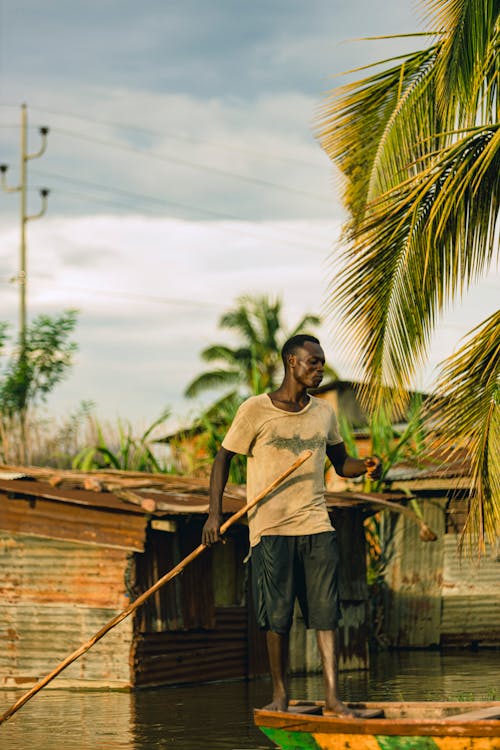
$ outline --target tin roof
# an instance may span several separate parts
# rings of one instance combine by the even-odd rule
[[[197,480],[159,475],[145,475],[123,472],[77,472],[35,467],[0,467],[0,529],[11,532],[56,539],[62,539],[139,551],[143,550],[148,522],[151,516],[160,517],[167,515],[205,513],[208,509],[208,484]],[[236,512],[244,502],[244,493],[238,488],[233,488],[231,497],[224,497],[224,510],[230,513]]]
[[[55,507],[53,513],[62,512],[62,506],[71,506],[82,511],[101,511],[129,518],[151,516],[207,514],[209,504],[209,480],[172,475],[138,473],[112,470],[85,472],[70,471],[51,468],[0,466],[0,495],[13,500],[29,500],[35,498]],[[345,492],[326,492],[327,506],[332,507],[369,506],[385,495],[374,493]],[[227,484],[223,500],[223,510],[225,514],[235,513],[247,500],[244,486]],[[5,518],[0,518],[0,527],[5,528]],[[404,495],[391,495],[392,499],[402,499]]]
[[[387,475],[386,479],[394,490],[404,487],[412,492],[421,489],[469,489],[471,482],[471,465],[470,456],[465,448],[446,450],[442,449],[441,452],[428,455],[424,463],[418,465],[406,463],[401,463],[391,468]]]

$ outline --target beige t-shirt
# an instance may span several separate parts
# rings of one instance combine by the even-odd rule
[[[311,397],[306,407],[299,412],[287,412],[275,407],[267,393],[250,398],[241,405],[222,443],[223,447],[232,452],[248,456],[247,469],[247,495],[249,500],[255,497],[294,462],[305,449],[313,450],[313,455],[253,509],[248,514],[251,546],[255,546],[263,535],[296,535],[320,533],[332,529],[325,502],[324,469],[326,446],[342,442],[335,413],[330,405],[324,400]]]

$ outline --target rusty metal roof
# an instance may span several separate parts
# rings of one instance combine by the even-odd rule
[[[0,492],[13,497],[36,497],[68,504],[129,514],[155,514],[158,510],[163,516],[166,511],[176,514],[207,513],[209,500],[208,489],[208,480],[168,475],[110,471],[78,472],[36,467],[0,467]],[[228,485],[224,498],[224,510],[230,514],[239,509],[245,501],[245,488],[235,485]]]
[[[407,465],[399,465],[391,469],[388,473],[386,479],[393,491],[406,490],[417,493],[421,490],[429,492],[436,491],[446,492],[460,490],[471,490],[471,476],[470,463],[468,459],[418,467]]]
[[[91,544],[102,544],[129,549],[142,550],[148,521],[152,517],[160,518],[168,516],[207,514],[209,504],[209,479],[157,474],[145,474],[112,470],[87,472],[64,471],[50,468],[0,466],[0,528],[8,531],[45,537],[79,541]],[[402,494],[345,492],[326,492],[327,505],[331,508],[360,506],[373,509],[381,498],[399,501],[406,497]],[[237,512],[246,501],[245,487],[237,485],[227,485],[223,500],[223,512],[228,515]]]
[[[204,513],[208,511],[208,483],[200,481],[159,475],[141,475],[116,472],[75,472],[33,467],[0,467],[0,529],[14,533],[143,551],[147,525],[151,516],[161,517],[166,515]],[[224,499],[224,510],[230,513],[236,512],[244,502],[244,492],[235,487],[233,497]]]
[[[209,502],[209,480],[173,475],[149,474],[133,472],[105,471],[79,472],[37,467],[21,468],[23,467],[0,467],[0,492],[15,497],[34,497],[91,508],[97,508],[124,513],[141,514],[145,511],[153,515],[207,513]],[[326,492],[327,506],[342,507],[376,502],[377,498],[388,496],[378,493],[345,492]],[[224,496],[223,508],[225,513],[235,513],[246,501],[245,486],[227,484]]]

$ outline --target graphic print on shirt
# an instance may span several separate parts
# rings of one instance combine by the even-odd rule
[[[295,455],[298,455],[305,450],[313,450],[321,448],[325,445],[325,437],[318,432],[310,438],[302,438],[297,432],[291,437],[285,437],[280,435],[274,430],[271,439],[267,441],[267,444],[272,446],[279,450],[287,450],[291,452]]]

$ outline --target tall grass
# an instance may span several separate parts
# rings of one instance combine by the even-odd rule
[[[119,420],[114,424],[101,422],[94,414],[94,403],[82,402],[78,408],[66,417],[58,420],[35,412],[30,413],[26,426],[24,446],[21,451],[22,431],[18,420],[4,417],[0,418],[0,462],[9,465],[45,466],[63,469],[75,469],[86,471],[110,468],[151,473],[178,473],[178,469],[171,457],[171,452],[154,441],[157,430],[163,427],[170,414],[169,409],[165,411],[144,430],[136,430],[129,421]]]
[[[87,471],[99,469],[112,469],[128,471],[151,473],[179,473],[168,451],[155,441],[155,433],[159,427],[163,426],[171,414],[168,408],[143,431],[136,434],[134,429],[130,422],[119,420],[111,428],[100,423],[97,419],[93,419],[95,438],[78,451],[72,461],[72,467],[78,470]]]
[[[55,419],[35,410],[30,411],[24,427],[16,415],[12,416],[0,415],[0,462],[9,465],[28,465],[51,466],[64,469],[70,468],[75,454],[83,444],[92,439],[93,429],[91,413],[92,415],[93,403],[84,401],[69,415],[61,419]]]

